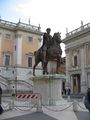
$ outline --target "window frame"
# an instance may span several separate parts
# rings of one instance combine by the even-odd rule
[[[27,59],[27,67],[32,67],[32,56],[29,56],[28,54]],[[30,58],[30,62],[29,60]]]
[[[5,34],[6,40],[10,40],[11,38],[11,34],[9,33],[7,33]]]
[[[77,67],[78,65],[78,51],[76,50],[74,50],[73,55],[73,67]]]
[[[77,66],[78,64],[77,55],[74,55],[74,66]]]
[[[32,36],[28,36],[27,39],[28,43],[32,43],[33,39],[33,37]]]
[[[6,66],[10,66],[11,64],[11,55],[9,54],[4,54],[4,59],[3,64]],[[6,56],[9,56],[9,64],[6,64]]]

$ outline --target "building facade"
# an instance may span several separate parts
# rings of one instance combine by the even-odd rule
[[[21,23],[20,20],[18,23],[14,23],[0,19],[0,80],[4,88],[6,83],[7,82],[3,82],[5,81],[5,77],[9,85],[10,85],[10,81],[12,81],[13,79],[14,82],[19,80],[23,80],[32,84],[30,80],[30,78],[32,75],[32,68],[34,64],[34,51],[38,49],[40,47],[41,43],[41,36],[44,34],[41,31],[41,30],[40,26],[34,26],[30,24]],[[42,72],[41,66],[39,65],[36,70],[36,74],[41,74]],[[19,85],[18,88],[19,89],[21,89]],[[12,86],[7,86],[10,87]]]
[[[81,93],[85,93],[88,87],[90,87],[90,24],[83,25],[82,23],[81,27],[78,28],[66,34],[66,38],[62,40],[65,44],[66,58],[66,87],[69,88],[67,87],[71,88],[71,92],[76,94]]]

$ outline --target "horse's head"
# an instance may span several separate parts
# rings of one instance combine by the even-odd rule
[[[62,33],[56,32],[58,33],[54,33],[53,38],[53,42],[59,44],[61,43],[61,35],[60,34]]]

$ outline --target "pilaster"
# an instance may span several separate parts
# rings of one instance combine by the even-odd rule
[[[20,65],[22,65],[22,34],[19,33],[17,36],[16,41],[16,48],[17,60],[16,59],[17,63],[15,64]]]
[[[1,52],[2,40],[2,34],[0,32],[0,65],[1,63]]]
[[[85,50],[83,45],[81,48],[81,92],[84,93],[86,92],[86,81],[85,68]]]

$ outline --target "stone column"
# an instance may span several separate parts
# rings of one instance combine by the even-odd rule
[[[73,92],[73,77],[71,75],[71,92]]]
[[[16,52],[17,56],[17,62],[16,60],[17,63],[15,64],[20,65],[22,64],[22,35],[20,34],[17,35],[16,44],[16,50],[17,54]]]
[[[86,92],[86,83],[85,70],[85,50],[83,45],[81,48],[81,92],[84,93]]]
[[[70,66],[70,59],[69,52],[70,51],[66,50],[66,87],[68,88],[70,84],[70,76],[69,72]]]

